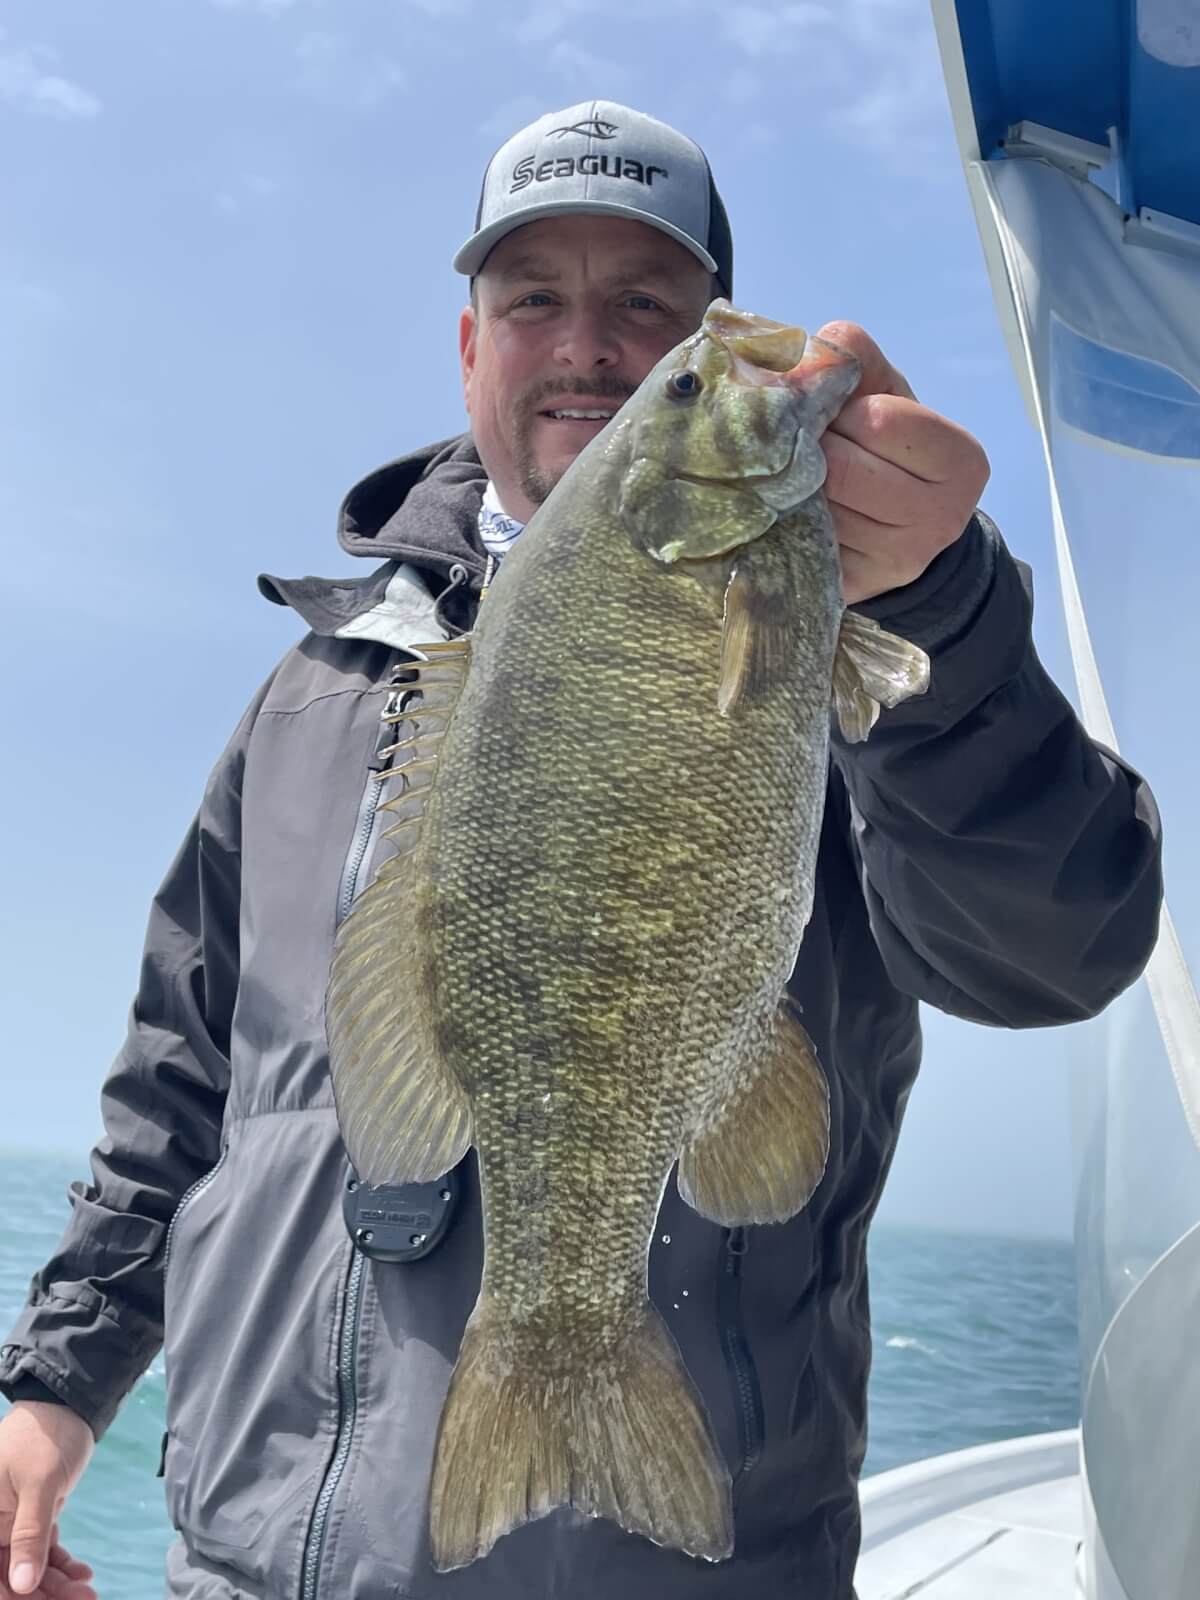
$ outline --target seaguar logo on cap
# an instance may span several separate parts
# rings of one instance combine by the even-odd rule
[[[612,139],[619,130],[618,125],[596,118],[579,121],[573,125],[561,127],[550,131],[547,137],[561,137],[572,133],[604,140]]]
[[[636,159],[615,155],[589,153],[579,157],[559,157],[536,163],[533,154],[523,158],[514,167],[509,192],[514,193],[534,182],[542,183],[555,178],[568,178],[577,174],[585,176],[601,176],[629,179],[651,187],[656,175],[664,179],[669,176],[668,170],[658,165],[645,165]]]

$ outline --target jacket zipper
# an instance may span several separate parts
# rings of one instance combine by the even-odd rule
[[[215,1165],[197,1180],[186,1190],[176,1208],[168,1227],[164,1248],[163,1279],[165,1280],[177,1226],[184,1211],[199,1194],[205,1190],[218,1174],[225,1161],[228,1151],[228,1146],[223,1144]]]
[[[191,1185],[184,1193],[175,1210],[169,1223],[164,1245],[163,1284],[165,1288],[171,1252],[177,1226],[184,1211],[198,1195],[204,1191],[216,1177],[224,1163],[228,1152],[228,1145],[223,1145],[215,1165]],[[165,1477],[167,1451],[170,1437],[169,1431],[165,1430],[161,1436],[160,1454],[156,1477]]]
[[[356,1363],[361,1290],[366,1258],[355,1248],[346,1283],[339,1349],[338,1376],[339,1417],[335,1452],[327,1471],[315,1505],[307,1538],[302,1567],[302,1600],[315,1600],[326,1525],[330,1508],[349,1455],[357,1413]]]
[[[325,1531],[332,1502],[349,1456],[357,1415],[356,1365],[360,1307],[366,1256],[353,1248],[345,1281],[337,1372],[338,1416],[334,1453],[323,1478],[310,1521],[301,1566],[301,1600],[316,1600]],[[381,728],[359,806],[357,821],[339,885],[335,924],[340,925],[352,906],[370,842],[382,794],[382,782],[391,758],[379,754],[395,741],[396,731],[383,720],[399,708],[405,693],[403,680],[412,665],[404,662],[393,669],[381,718]]]
[[[761,1457],[764,1440],[764,1416],[760,1382],[746,1335],[742,1307],[743,1262],[749,1243],[746,1229],[738,1227],[726,1231],[718,1293],[722,1348],[733,1385],[738,1423],[740,1462],[734,1477],[750,1472]]]

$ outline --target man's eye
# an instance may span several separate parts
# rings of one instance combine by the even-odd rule
[[[523,296],[517,303],[522,306],[531,305],[539,306],[553,304],[552,297],[544,292],[536,291]]]
[[[632,295],[627,298],[627,303],[631,308],[641,310],[661,310],[662,308],[659,302],[647,295]]]

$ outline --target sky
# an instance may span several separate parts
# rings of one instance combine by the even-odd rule
[[[0,513],[6,626],[0,635],[6,781],[0,788],[0,861],[10,910],[0,933],[0,993],[6,1018],[0,1144],[85,1153],[99,1132],[98,1087],[124,1032],[148,903],[198,801],[205,777],[258,682],[299,635],[298,619],[257,595],[257,573],[339,575],[359,566],[335,544],[336,507],[353,481],[389,458],[464,428],[455,334],[465,289],[449,261],[472,227],[481,173],[492,150],[531,117],[593,97],[615,98],[676,124],[706,147],[734,226],[738,304],[813,328],[835,317],[862,323],[927,403],[975,433],[993,463],[983,505],[1036,576],[1038,646],[1053,675],[1069,687],[1042,459],[999,333],[953,137],[926,0],[802,0],[759,7],[704,0],[226,0],[7,0],[0,42]],[[1067,1031],[1005,1034],[928,1015],[924,1061],[881,1212],[890,1222],[1064,1237],[1072,1225]]]

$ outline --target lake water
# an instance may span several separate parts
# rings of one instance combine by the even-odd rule
[[[867,1473],[972,1444],[1077,1425],[1079,1412],[1073,1265],[1068,1245],[880,1227],[874,1230],[871,1257],[875,1357],[871,1385],[871,1430]],[[163,1421],[164,1375],[159,1357],[135,1389],[101,1444],[62,1518],[62,1539],[69,1549],[93,1565],[102,1600],[160,1600],[164,1552],[173,1535],[164,1513],[157,1469]],[[87,1173],[85,1164],[58,1157],[0,1152],[0,1343],[5,1339],[26,1293],[30,1276],[54,1247],[67,1217],[66,1184]]]

